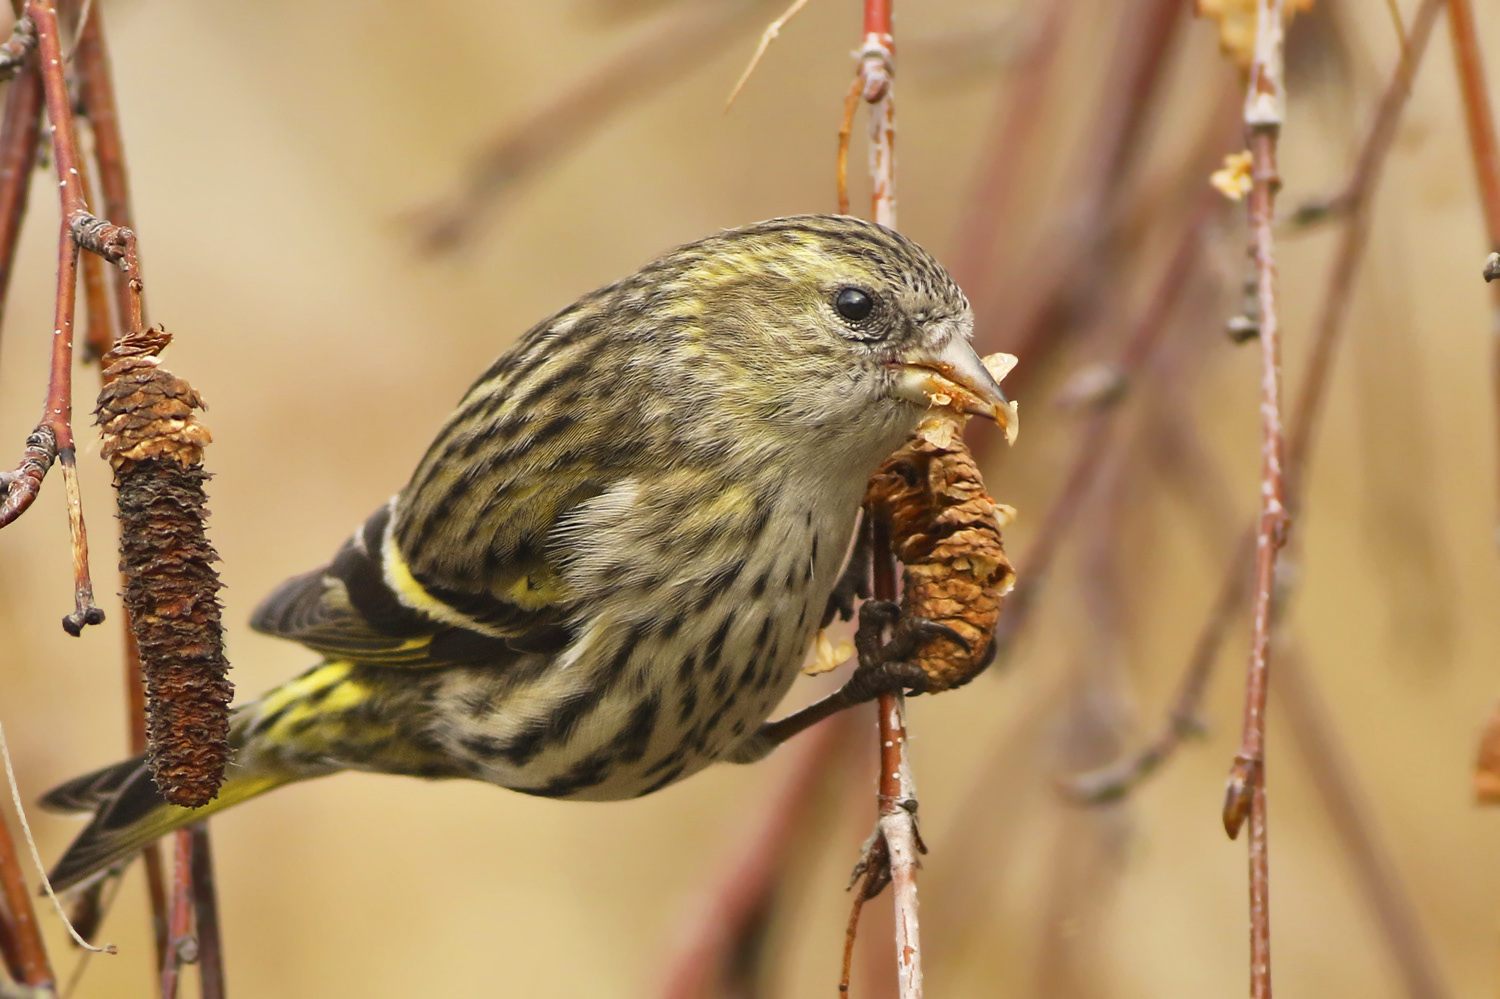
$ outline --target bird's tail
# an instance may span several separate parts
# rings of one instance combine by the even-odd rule
[[[232,766],[216,798],[200,808],[189,809],[167,803],[156,788],[143,757],[136,757],[82,776],[54,788],[40,800],[44,808],[60,812],[93,812],[92,819],[58,861],[49,877],[55,890],[61,891],[83,887],[125,863],[147,845],[170,832],[295,779],[294,775]]]

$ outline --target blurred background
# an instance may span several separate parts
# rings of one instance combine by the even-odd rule
[[[1258,490],[1258,351],[1224,335],[1247,278],[1243,207],[1218,199],[1194,222],[1212,168],[1238,148],[1238,72],[1220,56],[1215,27],[1170,4],[935,0],[897,4],[900,227],[947,262],[977,304],[981,350],[1016,349],[1024,432],[1012,452],[980,440],[990,492],[1020,510],[1006,542],[1021,569],[1092,417],[1085,376],[1118,357],[1190,226],[1201,236],[1072,526],[1001,663],[963,690],[909,704],[927,858],[920,885],[929,994],[1124,997],[1243,994],[1247,975],[1246,847],[1225,839],[1219,816],[1224,776],[1238,742],[1249,611],[1236,611],[1200,711],[1206,730],[1128,796],[1104,807],[1073,804],[1057,781],[1137,750],[1160,731]],[[723,102],[779,2],[575,0],[565,3],[99,0],[109,28],[152,317],[178,336],[165,360],[209,401],[212,537],[222,556],[231,676],[246,699],[310,664],[309,653],[248,631],[248,612],[276,582],[325,560],[369,511],[400,487],[448,408],[491,359],[536,320],[680,242],[769,216],[834,209],[834,141],[861,27],[856,0],[814,0],[782,33],[728,115]],[[1445,23],[1438,25],[1388,159],[1288,557],[1269,739],[1274,968],[1285,995],[1470,996],[1500,992],[1500,815],[1474,805],[1471,772],[1479,728],[1500,688],[1491,323],[1480,267],[1487,249]],[[344,775],[285,789],[212,821],[230,990],[239,997],[456,995],[657,996],[681,976],[687,943],[726,916],[721,885],[795,775],[812,780],[727,994],[799,997],[833,994],[848,911],[847,874],[875,817],[873,711],[813,762],[794,744],[753,768],[719,767],[640,802],[564,804],[477,785]],[[97,589],[112,622],[71,640],[56,623],[71,608],[66,520],[57,479],[0,542],[0,704],[24,797],[122,755],[126,743],[109,480],[86,417],[96,380],[79,375],[80,457]],[[1292,26],[1282,208],[1339,195],[1401,47],[1386,4],[1321,0]],[[43,395],[53,293],[55,195],[39,177],[0,340],[0,455],[17,454]],[[1279,240],[1288,387],[1296,392],[1342,226],[1285,226]],[[93,960],[76,997],[153,995],[145,892],[133,871],[102,934],[122,953]],[[888,895],[866,907],[853,994],[893,995]],[[44,857],[55,860],[77,825],[32,810]],[[1490,68],[1500,68],[1500,2],[1476,2]],[[52,914],[41,915],[63,975],[74,959]],[[855,211],[864,211],[862,129],[855,132]],[[800,681],[796,699],[833,688],[827,677]]]

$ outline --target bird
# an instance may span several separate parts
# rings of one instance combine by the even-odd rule
[[[922,421],[935,396],[1006,424],[1015,412],[971,345],[973,314],[963,291],[930,253],[896,231],[850,216],[800,214],[729,229],[674,249],[535,325],[473,383],[441,428],[405,487],[364,521],[327,564],[282,583],[252,613],[252,629],[300,643],[320,658],[311,668],[232,712],[232,758],[217,798],[194,810],[166,803],[139,756],[67,781],[41,799],[53,811],[93,813],[50,874],[59,891],[94,885],[162,835],[288,783],[354,770],[436,779],[471,778],[533,795],[572,800],[619,800],[650,794],[719,761],[757,760],[790,732],[766,721],[794,681],[820,629],[837,610],[847,617],[857,588],[845,575],[867,479]],[[910,681],[872,661],[857,669],[845,700],[863,700]]]

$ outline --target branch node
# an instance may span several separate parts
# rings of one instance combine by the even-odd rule
[[[4,527],[13,521],[30,506],[39,491],[43,479],[58,455],[58,440],[54,430],[48,423],[42,423],[35,428],[27,438],[21,462],[14,471],[0,471],[0,527]]]
[[[128,257],[136,237],[132,230],[100,218],[84,210],[77,210],[69,215],[69,230],[76,244],[82,249],[92,252],[124,269],[128,267]],[[131,279],[133,284],[139,283],[139,277]]]
[[[7,80],[13,77],[25,63],[37,44],[37,38],[35,24],[31,17],[24,15],[16,20],[10,38],[0,46],[0,80]]]

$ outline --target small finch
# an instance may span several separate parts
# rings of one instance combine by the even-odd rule
[[[88,884],[173,829],[287,783],[350,769],[433,778],[470,778],[548,797],[603,801],[646,795],[718,761],[757,759],[788,733],[766,720],[792,684],[826,616],[852,599],[840,580],[868,478],[917,426],[935,395],[1007,423],[1006,399],[969,344],[973,317],[961,289],[928,253],[894,231],[850,217],[809,215],[771,220],[683,245],[538,324],[486,371],[460,401],[404,488],[365,522],[324,567],[286,581],[254,612],[253,628],[302,643],[322,658],[313,668],[234,711],[228,777],[215,801],[193,811],[165,803],[139,757],[66,782],[42,799],[49,809],[95,813],[52,872],[59,890]],[[904,682],[862,666],[850,683],[861,699]]]

